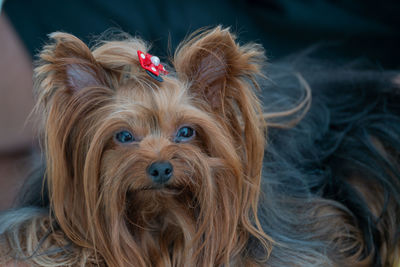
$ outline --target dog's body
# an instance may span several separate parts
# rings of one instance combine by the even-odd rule
[[[259,78],[264,58],[262,49],[256,45],[239,46],[229,31],[217,28],[197,35],[178,47],[173,62],[176,73],[165,76],[163,82],[154,79],[141,68],[137,51],[147,51],[145,44],[137,39],[102,43],[91,51],[79,40],[71,35],[60,33],[53,34],[54,43],[44,48],[36,71],[37,111],[40,116],[46,159],[46,187],[42,190],[43,172],[34,175],[25,190],[21,208],[3,214],[0,220],[2,262],[20,261],[35,265],[84,266],[92,265],[109,266],[392,266],[398,261],[400,192],[399,158],[400,144],[400,111],[399,98],[390,79],[393,73],[356,72],[310,69],[315,74],[303,73],[310,86],[300,76],[296,79],[284,78],[290,86],[279,87]],[[262,91],[263,111],[254,91],[258,81]],[[279,69],[271,69],[270,79],[280,84]],[[302,87],[306,94],[301,102],[297,103]],[[263,118],[267,121],[267,146],[264,139],[265,126]],[[310,87],[314,91],[311,108]]]

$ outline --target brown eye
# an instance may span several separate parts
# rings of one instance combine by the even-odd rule
[[[190,141],[195,135],[195,130],[192,128],[187,126],[183,126],[185,127],[181,127],[177,132],[174,141],[177,143]]]

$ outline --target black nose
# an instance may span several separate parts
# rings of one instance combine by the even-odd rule
[[[161,184],[165,183],[172,177],[173,171],[173,166],[168,162],[156,162],[152,164],[151,164],[147,170],[148,175],[153,181],[153,182]]]

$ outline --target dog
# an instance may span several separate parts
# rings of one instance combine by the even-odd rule
[[[19,207],[3,213],[0,218],[0,242],[1,260],[5,265],[22,264],[37,266],[394,266],[399,262],[400,178],[399,158],[400,144],[400,106],[393,72],[375,72],[341,68],[322,72],[311,64],[304,73],[267,65],[263,48],[256,44],[239,44],[230,29],[219,27],[198,31],[179,44],[169,67],[149,53],[149,46],[141,39],[129,37],[100,42],[90,49],[82,41],[70,34],[57,32],[50,35],[51,42],[42,49],[35,70],[35,88],[37,123],[42,143],[44,164],[27,182],[20,194]]]

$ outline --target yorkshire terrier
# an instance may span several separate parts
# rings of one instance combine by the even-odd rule
[[[240,45],[229,29],[217,28],[196,32],[178,47],[169,67],[160,63],[160,59],[149,54],[147,45],[140,39],[128,37],[112,41],[103,41],[90,49],[79,39],[70,34],[57,32],[50,35],[52,42],[41,51],[35,72],[36,111],[44,153],[45,166],[33,175],[22,190],[18,208],[2,213],[0,219],[0,262],[7,265],[20,264],[30,266],[351,266],[395,266],[399,259],[400,187],[400,112],[399,97],[391,80],[394,73],[378,73],[364,70],[331,72],[327,75],[307,75],[320,71],[309,64],[309,73],[295,74],[296,80],[288,78],[290,86],[279,87],[280,69],[272,66],[270,73],[264,71],[266,59],[262,47],[255,44]],[[306,93],[301,99],[300,88]]]

